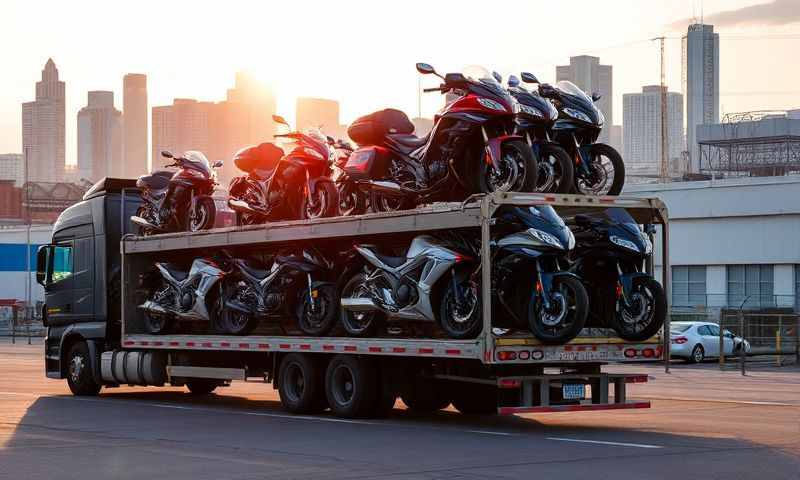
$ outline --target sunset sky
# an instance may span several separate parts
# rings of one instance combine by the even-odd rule
[[[48,57],[53,58],[67,87],[67,163],[75,162],[76,113],[86,102],[86,90],[114,90],[117,108],[121,109],[122,76],[127,72],[147,73],[151,106],[171,103],[174,96],[221,101],[237,70],[251,70],[277,94],[279,113],[291,118],[296,96],[336,98],[341,103],[343,123],[377,108],[395,105],[415,117],[417,108],[417,61],[427,61],[444,73],[475,63],[506,74],[528,69],[545,81],[553,80],[556,64],[567,63],[570,55],[591,54],[614,66],[614,124],[622,123],[622,94],[659,82],[658,44],[647,39],[666,34],[669,89],[680,92],[680,37],[693,14],[700,16],[700,0],[626,0],[410,1],[197,1],[36,1],[0,0],[0,153],[21,151],[21,103],[34,99],[34,86]],[[800,108],[800,68],[796,60],[800,42],[800,0],[706,0],[702,9],[707,23],[713,23],[721,36],[721,110],[727,112],[760,109]],[[428,94],[423,98],[422,115],[430,117],[442,102],[440,95]]]

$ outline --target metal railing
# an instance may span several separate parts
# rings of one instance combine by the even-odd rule
[[[28,306],[21,305],[13,307],[5,306],[0,310],[0,337],[11,337],[11,343],[16,343],[19,338],[26,339],[28,344],[31,344],[31,339],[37,337],[43,337],[46,331],[41,318],[35,313],[41,310],[33,306]]]

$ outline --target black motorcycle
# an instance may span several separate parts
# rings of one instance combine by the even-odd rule
[[[666,296],[661,284],[644,271],[644,261],[653,254],[652,245],[646,233],[641,230],[636,222],[623,208],[610,208],[601,213],[575,216],[577,246],[572,257],[573,265],[571,270],[583,280],[590,294],[590,309],[589,326],[614,329],[621,338],[631,341],[643,341],[655,335],[663,324],[666,314]]]
[[[284,251],[275,255],[265,264],[253,259],[232,258],[233,273],[224,279],[222,287],[222,312],[219,325],[224,332],[235,335],[245,335],[253,331],[261,319],[274,319],[279,321],[286,318],[295,318],[300,329],[307,335],[320,336],[326,334],[335,325],[338,312],[338,302],[336,285],[334,280],[334,264],[314,248],[306,248],[299,251]]]
[[[596,142],[605,122],[605,118],[599,108],[593,103],[601,98],[597,93],[590,97],[574,84],[568,81],[559,81],[556,85],[540,84],[534,75],[524,71],[521,75],[523,81],[527,83],[539,84],[539,94],[543,97],[551,100],[559,113],[558,117],[550,132],[552,138],[561,145],[574,160],[574,185],[577,193],[589,195],[619,195],[622,190],[625,179],[625,168],[621,155],[611,146]]]
[[[517,329],[528,329],[541,341],[548,344],[563,344],[577,336],[585,325],[589,306],[588,295],[580,279],[569,271],[567,255],[575,245],[574,235],[550,205],[528,207],[504,207],[498,212],[496,225],[492,240],[493,256],[492,286],[495,327]]]
[[[508,80],[508,90],[520,105],[516,120],[516,133],[524,138],[533,151],[538,160],[537,191],[548,193],[569,193],[573,190],[574,174],[574,169],[571,157],[559,144],[551,140],[550,133],[558,117],[558,111],[549,100],[542,97],[536,92],[531,92],[520,85],[518,78],[512,75]]]
[[[517,103],[501,85],[484,69],[478,67],[467,69],[462,73],[449,73],[442,77],[429,64],[417,63],[419,73],[437,75],[444,81],[440,86],[424,90],[458,94],[457,98],[438,113],[432,131],[424,137],[414,136],[414,127],[406,115],[398,110],[388,109],[357,119],[348,129],[348,135],[361,147],[351,154],[345,167],[347,173],[370,198],[373,211],[388,211],[410,208],[431,201],[460,201],[473,193],[501,191],[534,191],[536,184],[536,160],[523,138],[513,134]]]
[[[334,152],[330,164],[330,177],[336,187],[339,201],[339,215],[344,216],[360,215],[366,213],[369,203],[368,197],[360,191],[357,184],[345,171],[345,167],[350,156],[355,149],[350,143],[344,140],[328,137],[328,142]]]
[[[173,159],[173,163],[165,167],[178,167],[177,171],[158,170],[138,178],[136,184],[141,192],[142,203],[138,209],[136,215],[131,217],[131,221],[138,226],[142,235],[157,233],[180,231],[196,231],[208,229],[214,226],[216,210],[212,195],[217,184],[215,169],[222,166],[222,162],[218,161],[211,165],[205,156],[200,151],[187,151],[183,157],[175,157],[169,151],[163,151],[162,156]]]

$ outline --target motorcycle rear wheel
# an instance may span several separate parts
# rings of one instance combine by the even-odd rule
[[[347,183],[343,184],[338,184],[337,187],[339,202],[339,215],[344,216],[360,215],[365,213],[367,209],[367,199],[366,195],[353,185]]]
[[[372,191],[370,194],[370,207],[373,212],[391,212],[405,210],[414,208],[413,202],[407,198],[398,196],[385,195],[376,191]]]

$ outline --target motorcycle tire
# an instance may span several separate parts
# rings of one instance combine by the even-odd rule
[[[193,232],[207,230],[213,228],[215,223],[216,209],[213,198],[207,196],[197,197],[195,204],[194,212],[187,212],[186,219],[186,231]]]
[[[492,177],[495,170],[494,166],[487,164],[482,154],[479,158],[477,174],[468,176],[477,180],[477,192],[482,193],[492,193],[498,191],[509,191],[532,192],[536,191],[538,172],[538,163],[535,154],[528,144],[522,140],[517,139],[503,142],[501,146],[501,175],[510,175],[514,177],[506,180],[499,176]],[[469,163],[476,163],[474,159]],[[520,169],[525,169],[521,173]]]
[[[373,212],[391,212],[411,209],[415,208],[414,202],[407,198],[403,197],[385,195],[375,191],[370,191],[370,207]]]
[[[352,312],[340,307],[340,323],[349,336],[358,337],[365,337],[372,336],[378,331],[384,320],[382,313],[377,311],[369,312]],[[366,276],[362,273],[357,273],[346,282],[341,291],[341,298],[353,298],[353,294],[367,294],[362,289]],[[358,295],[354,298],[358,298],[361,295]]]
[[[344,216],[349,216],[360,215],[366,213],[367,207],[367,199],[366,195],[353,185],[348,183],[338,184],[337,187],[339,203],[339,215]]]
[[[632,327],[631,322],[625,320],[623,313],[624,307],[620,306],[610,317],[609,323],[611,328],[623,339],[629,341],[644,341],[654,336],[662,328],[666,315],[666,296],[663,288],[659,282],[652,278],[643,278],[634,282],[632,295],[640,295],[640,298],[645,298],[652,302],[652,308],[651,312],[642,328],[638,330]],[[643,293],[640,289],[645,289],[649,294]]]
[[[312,311],[309,293],[306,288],[302,288],[299,293],[298,304],[296,313],[298,326],[304,334],[317,337],[326,335],[336,325],[336,316],[338,301],[336,289],[334,284],[325,282],[314,282],[312,285],[312,290],[315,294],[316,302],[315,309],[322,307],[322,311]]]
[[[569,276],[555,277],[552,284],[552,292],[560,294],[560,298],[554,296],[549,301],[558,301],[560,305],[559,317],[556,323],[549,325],[550,321],[545,320],[544,316],[552,313],[545,311],[539,294],[533,295],[528,305],[528,316],[529,326],[534,336],[545,344],[564,344],[576,337],[585,326],[589,306],[588,295],[583,285],[579,279]]]
[[[333,217],[338,215],[339,200],[338,199],[338,193],[334,184],[329,181],[321,181],[316,184],[315,202],[311,202],[308,195],[303,195],[302,204],[300,211],[301,219],[311,219]]]
[[[482,317],[481,310],[480,288],[476,288],[473,293],[475,294],[474,303],[471,307],[468,313],[457,311],[456,298],[456,290],[451,280],[442,280],[449,282],[443,292],[439,307],[439,316],[438,321],[440,326],[445,332],[449,338],[456,339],[467,339],[474,338],[481,332],[483,325],[481,321]]]
[[[539,149],[537,184],[536,191],[547,193],[570,193],[574,187],[574,166],[572,160],[567,152],[561,146],[553,144],[543,144]],[[550,174],[554,177],[552,180],[548,177]]]
[[[227,334],[240,336],[249,334],[257,327],[259,322],[257,317],[251,313],[247,313],[233,308],[225,307],[226,300],[234,299],[239,290],[238,281],[226,281],[220,301],[219,310],[219,326],[223,333]]]
[[[574,184],[576,193],[587,195],[601,195],[618,196],[622,191],[625,180],[625,166],[622,157],[613,147],[600,143],[591,145],[589,152],[592,163],[592,168],[598,168],[597,159],[603,157],[608,159],[613,170],[613,178],[610,186],[607,192],[603,193],[591,189],[591,187],[581,183],[584,180],[576,174]]]

